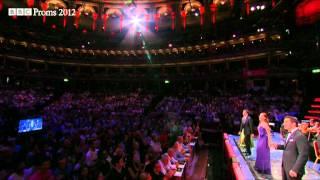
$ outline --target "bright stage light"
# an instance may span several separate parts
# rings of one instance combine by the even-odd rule
[[[135,26],[139,26],[141,21],[141,19],[139,19],[139,18],[135,16],[135,18],[134,16],[131,20],[131,23]]]

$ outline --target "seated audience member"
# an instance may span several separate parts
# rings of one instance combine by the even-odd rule
[[[145,159],[143,167],[144,171],[147,172],[151,173],[152,172],[154,167],[155,161],[151,156],[152,156],[151,153],[148,153],[146,154],[144,159]]]
[[[200,125],[198,121],[196,125],[195,124],[194,137],[198,137],[200,134]]]
[[[315,120],[314,119],[310,119],[310,127],[313,127],[315,124]]]
[[[320,127],[317,131],[316,138],[317,143],[318,141],[319,149],[320,147]]]
[[[98,157],[98,149],[96,149],[94,144],[93,142],[90,146],[90,147],[87,153],[86,152],[86,157],[85,162],[88,167],[90,167],[94,166]]]
[[[176,147],[179,152],[183,154],[185,153],[185,151],[183,147],[184,147],[183,142],[183,137],[181,136],[180,135],[177,139],[176,143],[175,144]]]
[[[318,121],[315,121],[314,126],[311,127],[313,131],[314,130],[316,132],[318,128],[319,130],[320,126],[320,120],[316,120]]]
[[[34,163],[32,163],[32,164],[29,168],[28,166],[24,168],[26,169],[22,170],[24,171],[24,179],[29,179],[36,169]]]
[[[140,174],[139,179],[140,180],[152,180],[153,179],[151,175],[148,173],[144,172]]]
[[[174,153],[174,157],[178,160],[185,159],[184,154],[184,150],[182,148],[178,148],[180,147],[178,142],[176,142],[173,147]]]
[[[308,128],[309,126],[309,123],[307,122],[302,122],[299,127],[299,129],[307,138],[309,134]]]
[[[160,157],[162,158],[158,161],[161,167],[161,171],[163,175],[169,178],[171,178],[174,174],[176,169],[172,167],[171,163],[169,162],[169,158],[167,154],[164,154]]]
[[[316,138],[316,137],[318,129],[320,129],[320,125],[319,121],[317,121],[313,120],[313,126],[310,125],[310,128],[308,130],[310,134],[309,140],[317,139]]]
[[[113,156],[124,156],[125,155],[124,148],[121,143],[119,143],[113,153]]]
[[[160,135],[159,137],[159,141],[162,147],[163,152],[164,151],[168,149],[169,141],[168,143],[169,139],[168,135],[169,133],[167,129],[164,129]]]
[[[126,163],[127,164],[126,166],[129,174],[128,174],[131,178],[132,179],[138,179],[139,175],[142,170],[142,165],[140,155],[139,146],[138,142],[134,141],[132,143],[132,149],[133,147],[132,153],[129,153],[128,159]]]
[[[194,136],[193,135],[193,131],[192,127],[188,127],[186,131],[184,133],[184,137],[183,135],[184,141],[189,143],[193,140]]]
[[[192,148],[189,146],[189,142],[187,138],[186,140],[183,136],[179,136],[177,140],[177,141],[179,144],[179,146],[181,146],[183,154],[184,153],[191,153]]]
[[[23,171],[25,166],[24,162],[20,162],[17,166],[15,171],[8,177],[8,180],[23,180],[24,178],[24,171]]]
[[[112,179],[119,180],[117,179],[121,180],[125,178],[126,176],[124,169],[125,168],[125,164],[124,160],[122,156],[114,156],[112,159],[112,166],[113,166],[111,171],[107,179],[114,180]]]
[[[30,180],[54,180],[55,178],[50,168],[51,165],[50,160],[46,159],[47,160],[44,160],[37,170],[31,175]]]
[[[170,163],[173,165],[178,165],[178,161],[175,157],[175,153],[173,148],[169,148],[167,153],[169,158]]]
[[[189,139],[184,139],[183,146],[184,150],[189,153],[192,153],[192,147],[188,144],[192,141],[187,140]]]
[[[161,170],[161,166],[159,162],[157,162],[154,166],[153,171],[151,173],[152,180],[162,180],[164,179],[164,175]]]
[[[142,167],[131,159],[129,159],[126,163],[126,165],[128,173],[129,179],[138,179],[139,176],[142,170]]]
[[[72,175],[71,177],[72,171],[72,167],[71,165],[68,161],[66,157],[63,157],[59,159],[57,165],[58,163],[58,167],[54,170],[54,175],[55,175],[57,179],[71,179]]]
[[[83,166],[78,170],[80,170],[80,174],[79,177],[76,178],[84,180],[89,180],[90,178],[89,170],[88,167],[84,166]]]
[[[152,138],[151,142],[150,140],[150,145],[152,149],[152,151],[160,155],[162,152],[162,150],[161,145],[159,141],[159,137],[157,135],[153,135]]]

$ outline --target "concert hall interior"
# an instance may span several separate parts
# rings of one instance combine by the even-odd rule
[[[172,179],[201,180],[228,179],[232,180],[275,179],[320,179],[320,0],[0,0],[0,180],[94,180],[167,180]]]

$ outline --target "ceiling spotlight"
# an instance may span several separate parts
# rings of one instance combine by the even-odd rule
[[[251,7],[250,11],[251,9],[251,11],[255,11],[255,7]]]
[[[84,44],[83,46],[82,44],[81,48],[85,48]]]
[[[260,32],[260,29],[257,29],[257,32]]]
[[[261,8],[261,10],[264,10],[265,9],[265,5],[262,5]]]
[[[192,8],[191,11],[194,12],[195,10],[195,8]]]
[[[141,20],[136,16],[135,16],[131,19],[131,23],[136,26],[138,26],[140,24]]]
[[[196,11],[195,16],[199,16],[199,15]]]
[[[233,34],[232,37],[235,38],[236,36],[237,35]]]
[[[260,6],[256,6],[257,10],[260,10]]]
[[[172,45],[171,42],[170,44],[169,42],[168,47],[170,47],[171,49]]]
[[[263,32],[264,30],[265,29],[261,28],[260,31]]]

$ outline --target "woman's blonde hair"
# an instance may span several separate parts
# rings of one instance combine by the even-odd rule
[[[261,120],[269,125],[269,121],[268,114],[265,112],[261,112],[260,115],[261,115],[265,118],[263,119]],[[260,122],[260,117],[259,120]]]
[[[260,113],[259,117],[261,116],[260,115],[264,118],[260,119],[260,118],[259,119],[260,123],[263,122],[266,124],[261,124],[261,126],[265,128],[267,131],[268,132],[272,131],[271,130],[269,125],[269,121],[268,114],[266,112],[262,112]]]
[[[270,149],[272,145],[271,130],[271,129],[269,125],[269,121],[268,114],[266,112],[262,112],[260,113],[259,117],[260,117],[260,115],[263,117],[260,121],[260,118],[259,118],[260,124],[259,122],[259,126],[261,126],[267,131],[268,137],[268,145]]]

